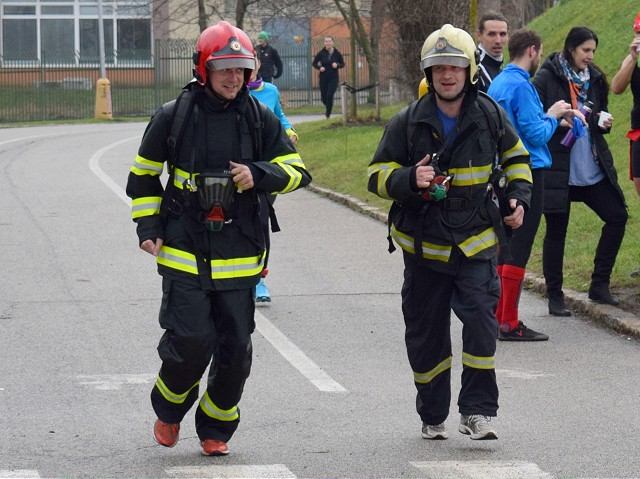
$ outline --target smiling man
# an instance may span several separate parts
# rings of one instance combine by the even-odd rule
[[[520,227],[530,199],[531,179],[528,153],[500,107],[478,91],[475,43],[467,32],[447,24],[426,38],[421,51],[421,66],[429,86],[429,92],[396,115],[388,124],[369,168],[369,192],[394,201],[390,213],[390,251],[395,250],[392,240],[403,250],[404,282],[401,293],[407,351],[417,391],[417,410],[422,422],[422,437],[426,439],[447,439],[445,422],[450,410],[452,354],[450,324],[452,309],[463,324],[462,385],[458,400],[460,419],[458,430],[474,439],[497,439],[497,432],[490,422],[498,411],[498,391],[495,372],[495,355],[498,326],[495,315],[500,289],[496,268],[496,254],[504,223],[512,228]],[[506,200],[503,219],[490,194],[496,153],[504,174],[502,186]],[[500,126],[504,126],[504,135],[492,135]]]
[[[508,40],[508,24],[506,19],[502,14],[495,12],[488,12],[480,18],[476,35],[478,41],[479,63],[479,81],[478,86],[481,91],[487,92],[492,81],[501,70],[504,57],[504,50]]]
[[[151,119],[128,177],[127,193],[132,199],[132,218],[136,222],[140,249],[156,257],[163,293],[158,322],[165,331],[157,348],[162,364],[151,394],[151,402],[157,417],[153,430],[156,443],[171,448],[178,442],[181,421],[196,401],[195,425],[203,455],[216,456],[229,454],[228,442],[237,429],[240,419],[239,403],[252,363],[251,335],[255,327],[254,289],[260,278],[268,251],[269,194],[290,192],[309,183],[311,178],[280,122],[270,110],[249,95],[247,84],[256,65],[254,49],[246,33],[226,22],[222,21],[202,31],[194,55],[194,78],[177,99],[162,106]],[[199,395],[201,377],[209,365],[208,383]],[[166,162],[169,175],[165,185],[160,180]]]

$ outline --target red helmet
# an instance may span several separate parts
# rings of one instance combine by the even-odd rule
[[[225,21],[221,21],[216,24],[204,30],[197,41],[193,57],[194,65],[194,76],[199,84],[205,85],[207,81],[207,70],[216,70],[232,68],[245,68],[245,81],[249,80],[252,71],[255,67],[255,52],[251,41],[245,32]]]

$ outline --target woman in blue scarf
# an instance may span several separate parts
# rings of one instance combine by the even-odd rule
[[[605,74],[592,62],[599,42],[595,32],[585,27],[573,27],[567,35],[562,52],[554,53],[546,59],[533,81],[539,93],[545,111],[558,100],[564,100],[572,104],[572,108],[580,108],[588,101],[593,103],[583,134],[571,145],[561,141],[571,126],[563,121],[548,145],[553,158],[552,167],[545,175],[544,212],[546,227],[543,249],[543,270],[546,284],[550,315],[567,316],[571,314],[565,304],[562,288],[564,247],[572,202],[582,202],[597,214],[604,223],[595,255],[594,265],[589,292],[589,299],[600,303],[616,305],[619,301],[611,295],[609,286],[611,273],[624,236],[626,223],[628,218],[624,196],[619,186],[612,156],[604,136],[611,130],[613,118],[608,118],[599,124],[600,113],[608,110],[608,86]]]

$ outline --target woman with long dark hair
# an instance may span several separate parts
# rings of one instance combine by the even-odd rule
[[[558,316],[567,316],[571,314],[565,304],[562,288],[563,280],[563,261],[566,235],[569,222],[571,202],[582,202],[597,214],[604,223],[594,259],[594,266],[588,295],[591,300],[601,303],[614,305],[618,304],[618,300],[612,296],[609,287],[611,273],[623,238],[628,217],[623,193],[619,186],[611,152],[603,135],[610,132],[613,118],[600,114],[608,109],[608,85],[605,75],[592,61],[599,41],[595,32],[586,27],[572,27],[565,40],[563,51],[551,54],[540,68],[533,81],[538,91],[545,110],[558,100],[564,100],[572,104],[572,108],[582,108],[587,102],[591,102],[591,110],[582,136],[577,135],[574,143],[562,141],[571,126],[563,121],[549,143],[553,161],[552,166],[545,176],[544,211],[546,230],[543,247],[543,268],[549,305],[549,313]]]

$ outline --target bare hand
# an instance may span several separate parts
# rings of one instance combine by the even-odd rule
[[[324,67],[320,67],[319,70],[321,72],[325,72],[325,68]]]
[[[335,62],[334,61],[331,65],[333,69],[337,69],[338,67],[337,63]]]
[[[605,130],[607,130],[611,128],[614,120],[613,116],[607,116],[603,121],[601,125],[601,128]],[[599,117],[602,112],[601,112],[597,114]]]
[[[518,205],[516,199],[509,199],[509,206],[512,211],[512,214],[503,218],[505,224],[513,229],[517,229],[522,225],[524,218],[524,209],[522,205]]]
[[[640,36],[636,35],[630,45],[630,54],[634,61],[637,60],[637,59],[639,55],[638,48],[640,48]]]
[[[431,159],[431,155],[425,155],[416,165],[416,185],[418,189],[428,188],[435,177],[435,171],[433,166],[429,165]]]
[[[230,162],[232,178],[237,187],[239,192],[250,189],[254,187],[254,182],[252,174],[250,168],[245,164]]]
[[[146,252],[154,256],[158,256],[158,255],[163,244],[163,238],[158,238],[154,241],[150,239],[144,241],[140,244],[140,248]]]
[[[573,115],[569,113],[572,112],[570,104],[563,100],[556,101],[548,110],[546,114],[557,119],[562,118],[571,118]]]

